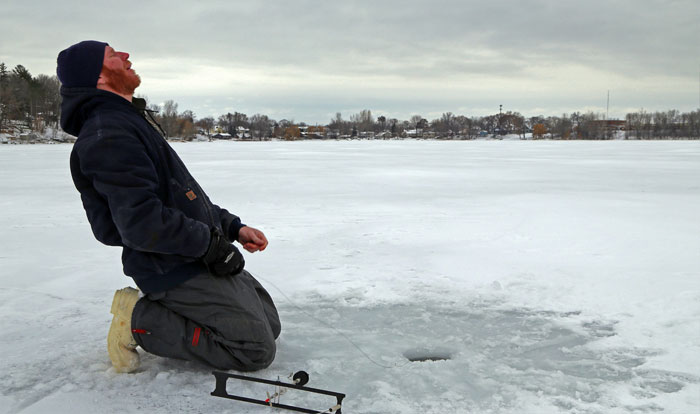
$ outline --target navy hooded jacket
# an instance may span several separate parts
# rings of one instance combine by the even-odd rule
[[[62,103],[61,126],[65,131],[78,137],[70,157],[71,173],[95,237],[106,245],[123,247],[122,260],[125,274],[132,277],[144,293],[160,292],[171,288],[207,270],[200,258],[206,253],[209,244],[211,229],[218,226],[231,241],[236,240],[242,224],[238,217],[212,203],[172,148],[132,103],[113,93],[94,88],[65,88],[61,87]]]

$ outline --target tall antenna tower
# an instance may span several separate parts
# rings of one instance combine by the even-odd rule
[[[607,94],[607,98],[606,115],[606,123],[609,119],[609,110],[610,96],[610,92],[608,89]]]

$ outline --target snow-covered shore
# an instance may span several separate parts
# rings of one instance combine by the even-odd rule
[[[407,141],[228,142],[173,144],[214,202],[240,215],[245,223],[264,229],[271,243],[265,252],[246,256],[248,270],[261,279],[279,305],[283,326],[276,362],[257,376],[273,379],[303,369],[311,374],[310,386],[346,392],[345,413],[422,413],[463,412],[486,413],[630,413],[647,412],[692,413],[700,411],[700,236],[700,142]],[[68,169],[69,145],[0,146],[0,180],[3,184],[0,221],[0,354],[0,413],[169,412],[268,413],[268,409],[208,396],[215,383],[208,367],[144,355],[142,369],[134,375],[117,375],[110,367],[104,343],[110,319],[109,306],[114,290],[131,283],[121,272],[120,250],[101,246],[93,239]],[[238,383],[228,389],[257,398],[264,397],[266,389]],[[291,393],[284,395],[284,402],[327,406]],[[450,359],[412,363],[406,358],[436,354]],[[368,357],[344,337],[349,337]]]

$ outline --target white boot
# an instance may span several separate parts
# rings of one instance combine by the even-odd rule
[[[114,297],[110,312],[114,315],[107,338],[107,345],[109,356],[116,371],[124,373],[136,370],[140,364],[140,358],[136,350],[137,344],[133,337],[131,329],[131,320],[134,307],[139,298],[139,290],[129,287],[115,291]]]

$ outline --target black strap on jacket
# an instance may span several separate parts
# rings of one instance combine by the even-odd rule
[[[132,104],[139,112],[146,121],[160,132],[164,138],[167,138],[167,134],[153,116],[153,114],[159,112],[147,108],[145,99],[141,98],[134,97],[132,100]]]

